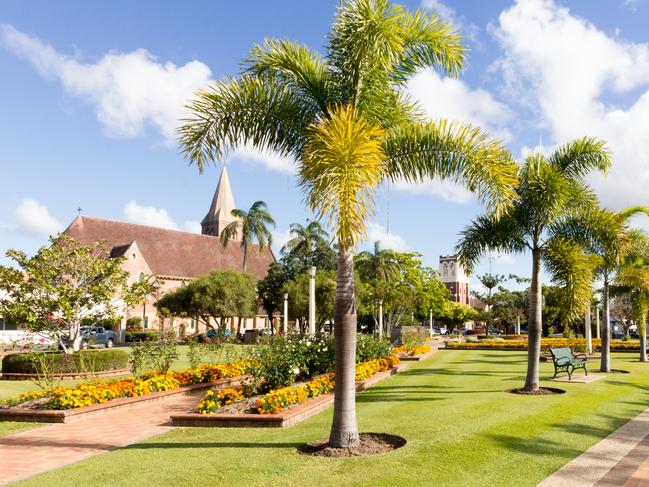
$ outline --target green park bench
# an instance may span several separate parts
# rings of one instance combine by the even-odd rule
[[[554,348],[550,350],[554,365],[555,372],[553,378],[555,378],[559,372],[565,372],[568,374],[569,380],[571,380],[571,376],[575,369],[582,368],[584,369],[586,375],[588,375],[586,367],[587,362],[585,354],[580,354],[574,355],[569,347],[565,347],[561,348]]]

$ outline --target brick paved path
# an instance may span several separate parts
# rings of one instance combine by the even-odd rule
[[[620,486],[627,487],[649,487],[649,436],[647,436],[595,484],[595,487],[616,487]]]
[[[185,412],[196,404],[200,395],[179,395],[160,401],[133,405],[127,409],[120,409],[64,424],[54,424],[0,437],[0,485],[28,477],[111,450],[128,445],[171,430],[169,418],[173,412]]]

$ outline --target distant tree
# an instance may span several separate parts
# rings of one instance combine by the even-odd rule
[[[297,273],[305,272],[308,267],[313,266],[319,267],[318,257],[318,253],[327,248],[331,249],[329,243],[329,236],[318,221],[308,221],[306,226],[296,223],[291,224],[289,228],[291,239],[282,247],[281,252],[282,256],[286,256],[287,260],[294,263],[293,265]],[[335,268],[335,254],[332,261]]]
[[[213,325],[211,318],[219,318],[223,326],[228,318],[239,318],[238,331],[240,332],[242,319],[255,316],[256,310],[256,283],[254,278],[251,274],[241,273],[231,270],[217,270],[208,275],[189,282],[188,284],[166,294],[156,302],[156,306],[163,315],[194,317],[209,326]]]
[[[472,294],[486,305],[485,312],[491,312],[494,302],[493,289],[508,279],[505,276],[496,274],[487,273],[482,275],[478,275],[477,277],[481,284],[487,289],[487,293],[481,293],[477,291],[473,291]],[[485,335],[489,335],[489,327],[485,326]]]
[[[259,303],[262,305],[268,315],[269,319],[272,325],[274,312],[282,308],[284,299],[284,287],[288,279],[288,274],[284,264],[275,262],[269,265],[268,271],[264,279],[257,282],[257,291]]]
[[[327,321],[333,321],[334,316],[336,281],[336,275],[335,271],[317,271],[315,278],[316,321],[315,326],[316,330],[320,330]],[[309,287],[309,280],[310,276],[307,274],[301,274],[294,279],[287,282],[284,287],[284,292],[288,293],[289,297],[289,316],[293,319],[299,319],[302,332],[306,332],[308,325]]]
[[[471,306],[456,302],[446,300],[436,318],[436,319],[446,324],[450,327],[459,327],[465,323],[473,320],[478,316],[478,312]]]
[[[499,286],[498,290],[494,295],[494,301],[492,311],[493,317],[501,322],[508,330],[518,322],[526,322],[526,312],[528,301],[528,290],[518,291],[514,291],[507,289],[503,286]]]
[[[400,276],[400,268],[396,256],[395,251],[388,249],[380,249],[380,241],[374,241],[373,251],[364,251],[359,253],[355,258],[355,265],[361,278],[365,281],[378,280],[384,283],[388,283],[396,281]]]
[[[248,211],[237,209],[233,209],[231,214],[239,220],[232,222],[225,227],[222,232],[220,238],[223,245],[227,246],[229,241],[241,236],[241,247],[243,247],[243,272],[246,272],[247,257],[249,245],[256,240],[258,244],[260,253],[267,246],[272,247],[272,235],[267,226],[275,226],[275,222],[269,213],[265,202],[261,201],[256,201]]]
[[[0,266],[0,315],[35,332],[49,332],[67,354],[79,351],[82,339],[81,330],[82,323],[117,319],[119,309],[132,305],[139,298],[131,285],[127,284],[128,273],[121,268],[123,258],[111,258],[110,253],[104,244],[83,245],[65,235],[50,238],[50,247],[41,247],[33,257],[29,257],[23,252],[12,248],[5,254],[15,262],[18,268]]]

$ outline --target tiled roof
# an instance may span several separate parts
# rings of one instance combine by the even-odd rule
[[[130,244],[135,241],[152,272],[157,275],[192,278],[204,275],[214,270],[232,269],[242,271],[243,249],[238,242],[232,241],[225,248],[218,237],[197,234],[79,215],[64,232],[84,245],[104,240],[114,256],[122,255]],[[275,261],[274,255],[267,247],[260,253],[257,245],[249,245],[247,260],[247,271],[253,274],[259,279],[265,277],[269,264]]]

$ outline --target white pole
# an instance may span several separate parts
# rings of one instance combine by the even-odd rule
[[[599,308],[597,307],[595,308],[596,320],[596,338],[600,339],[600,315]]]
[[[316,328],[315,319],[316,321],[315,296],[315,281],[316,267],[312,265],[309,270],[309,334],[315,334]]]
[[[283,334],[285,335],[287,334],[288,326],[288,293],[284,294],[284,303],[283,324]]]
[[[433,322],[432,309],[430,309],[429,312],[429,334],[432,339],[433,333]]]
[[[585,334],[587,349],[587,354],[592,354],[592,340],[591,317],[591,311],[590,306],[586,312],[585,317]]]
[[[383,336],[383,302],[381,299],[379,302],[379,314],[378,318],[379,338],[381,339]]]
[[[515,333],[516,335],[520,335],[520,315],[517,315],[516,320],[516,324]]]

